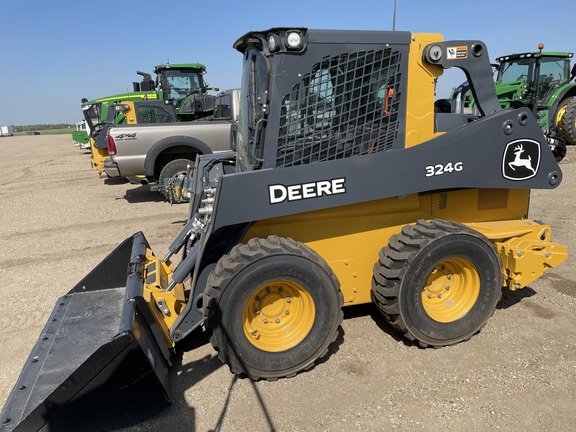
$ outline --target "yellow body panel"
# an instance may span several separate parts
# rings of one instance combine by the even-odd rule
[[[108,148],[97,148],[94,146],[95,140],[92,138],[90,138],[91,154],[91,164],[92,168],[100,173],[105,172],[104,165],[104,161],[109,157]]]
[[[518,273],[515,262],[505,257],[516,247],[521,247],[526,254],[528,247],[512,244],[499,245],[513,237],[527,240],[532,244],[540,241],[544,231],[548,233],[544,242],[547,250],[554,254],[554,258],[539,264],[532,262],[531,267],[551,267],[562,261],[566,249],[550,242],[550,228],[525,219],[528,210],[529,192],[525,190],[509,190],[494,201],[487,199],[485,191],[472,189],[421,195],[415,194],[399,198],[393,198],[330,209],[259,221],[252,225],[243,238],[244,243],[254,237],[264,238],[272,234],[295,239],[310,247],[326,260],[340,282],[346,305],[366,303],[371,302],[371,285],[373,266],[377,261],[380,250],[386,246],[391,236],[401,231],[402,227],[419,219],[439,218],[461,222],[479,231],[495,243],[501,255],[506,284],[510,285],[509,278]],[[526,285],[515,279],[513,285]],[[528,280],[523,270],[524,277]]]
[[[127,105],[128,109],[122,110],[122,113],[125,117],[127,125],[128,124],[137,124],[136,114],[135,110],[134,103],[133,101],[126,101],[128,102],[123,102],[123,105]]]
[[[99,100],[98,101],[103,103],[110,102],[115,102],[122,99],[122,96],[115,95],[110,97],[97,99]],[[142,99],[145,100],[154,100],[158,99],[157,93],[155,91],[151,91],[150,93],[143,96]]]
[[[185,306],[185,298],[183,284],[177,284],[172,291],[166,292],[164,290],[172,280],[172,270],[169,263],[162,262],[162,260],[154,256],[151,250],[147,248],[145,269],[144,276],[144,284],[143,297],[149,305],[152,312],[160,328],[167,346],[173,347],[174,343],[171,339],[169,330]]]
[[[95,140],[92,138],[90,138],[91,151],[92,157],[91,162],[92,168],[100,173],[100,174],[105,172],[104,163],[105,159],[109,158],[108,148],[96,148],[94,145]],[[125,116],[125,120],[127,124],[137,124],[135,113],[134,102],[132,101],[123,102],[123,105],[127,105],[129,109],[124,110],[120,113],[116,114],[116,116],[121,115]],[[155,97],[147,99],[157,99]]]
[[[423,61],[423,50],[429,43],[440,42],[444,39],[441,34],[413,34],[409,57],[406,108],[406,132],[405,147],[410,147],[431,139],[439,133],[434,133],[434,121],[435,112],[429,108],[434,106],[435,87],[437,78],[442,75],[443,71],[442,67],[436,65],[426,64]]]

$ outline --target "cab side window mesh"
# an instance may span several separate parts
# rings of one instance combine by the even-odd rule
[[[333,57],[326,57],[314,65],[309,73],[303,75],[301,80],[284,99],[281,112],[278,149],[276,167],[284,167],[319,162],[390,150],[398,133],[398,104],[400,100],[401,76],[399,72],[401,57],[399,52],[388,49],[343,54]]]

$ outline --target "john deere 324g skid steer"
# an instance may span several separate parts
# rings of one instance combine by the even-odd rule
[[[531,188],[552,189],[560,185],[562,174],[532,113],[527,109],[501,109],[495,93],[487,49],[481,41],[442,41],[441,35],[400,32],[315,30],[303,28],[277,28],[245,34],[233,46],[243,54],[241,118],[232,140],[234,151],[199,157],[190,187],[192,195],[189,221],[163,258],[155,257],[142,232],[126,240],[68,293],[60,298],[2,412],[0,431],[107,429],[132,422],[165,406],[172,351],[200,325],[211,334],[211,343],[232,372],[256,380],[289,377],[312,367],[336,338],[345,306],[374,302],[391,326],[420,347],[451,345],[471,338],[494,312],[503,287],[513,290],[524,287],[567,258],[567,248],[551,241],[551,226],[527,218]],[[434,113],[435,80],[450,66],[464,70],[480,112],[479,117]],[[181,251],[184,257],[174,269],[169,258]]]

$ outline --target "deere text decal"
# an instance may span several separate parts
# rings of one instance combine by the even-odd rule
[[[275,204],[287,201],[294,201],[338,194],[346,193],[345,178],[337,178],[330,180],[321,180],[321,181],[290,185],[286,186],[281,184],[269,185],[269,200],[270,204]]]

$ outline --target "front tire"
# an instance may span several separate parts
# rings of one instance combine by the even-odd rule
[[[576,97],[570,97],[561,102],[558,108],[556,116],[556,125],[557,129],[566,140],[568,144],[576,145]]]
[[[409,339],[418,342],[422,347],[451,345],[468,339],[478,332],[493,313],[501,295],[502,280],[501,261],[493,244],[478,232],[455,222],[436,220],[428,222],[421,220],[412,226],[405,226],[400,233],[391,237],[388,245],[381,250],[378,261],[375,265],[372,289],[373,297],[380,311],[391,325]]]
[[[254,380],[261,378],[271,380],[294,375],[313,366],[316,361],[327,354],[329,345],[337,338],[337,330],[343,319],[343,299],[338,282],[325,261],[308,247],[291,239],[271,236],[266,239],[254,238],[247,243],[235,246],[228,255],[222,257],[210,275],[204,295],[204,306],[205,326],[212,334],[210,339],[221,360],[228,365],[233,373],[245,375]]]

